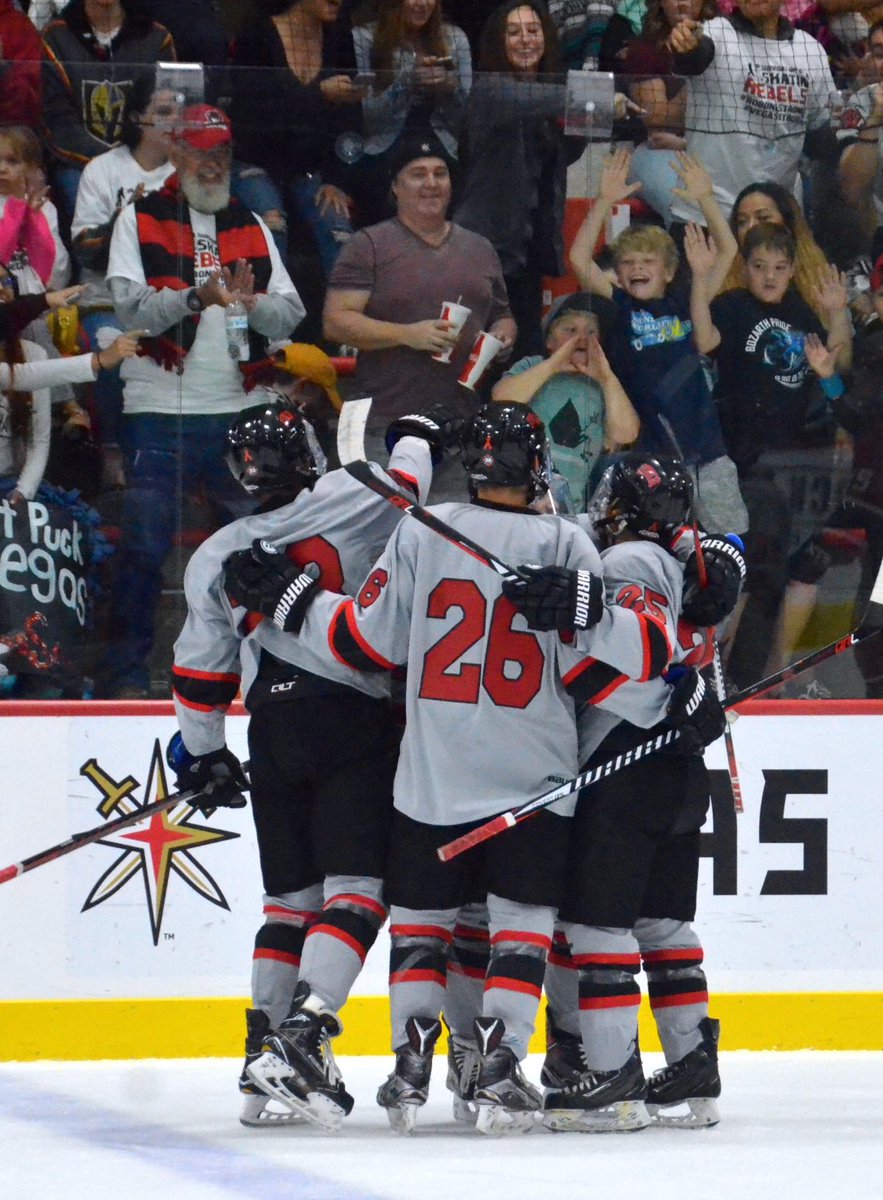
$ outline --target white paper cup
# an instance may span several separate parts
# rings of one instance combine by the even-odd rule
[[[472,310],[456,302],[443,302],[441,308],[440,319],[452,323],[452,328],[448,332],[454,332],[458,338]],[[431,356],[435,361],[449,363],[455,345],[451,345],[446,351],[440,352]]]
[[[481,331],[478,335],[465,365],[458,378],[458,382],[471,390],[475,389],[492,360],[497,356],[504,347],[504,342],[486,331]]]

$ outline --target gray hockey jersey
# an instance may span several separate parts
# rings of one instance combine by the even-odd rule
[[[401,522],[353,601],[322,596],[312,605],[300,636],[320,643],[327,637],[343,662],[376,672],[407,663],[406,726],[395,783],[395,807],[410,817],[426,824],[449,825],[483,819],[539,794],[577,773],[578,757],[574,696],[584,688],[598,662],[623,677],[647,678],[666,667],[671,642],[665,625],[634,607],[607,608],[601,622],[575,647],[554,633],[534,633],[501,590],[501,578],[479,560],[414,520]],[[535,562],[601,572],[599,552],[582,529],[558,518],[486,504],[440,504],[432,512],[509,563]]]
[[[173,695],[184,744],[193,756],[207,753],[223,746],[225,712],[241,688],[246,696],[257,670],[261,647],[304,670],[373,695],[387,694],[388,680],[347,667],[322,644],[284,634],[268,620],[231,605],[223,589],[223,563],[232,553],[250,547],[256,537],[286,547],[286,553],[302,567],[314,562],[320,569],[320,584],[332,593],[353,594],[400,520],[402,512],[341,470],[322,476],[312,490],[303,490],[292,503],[267,513],[243,518],[222,528],[198,548],[185,571],[184,586],[189,612],[174,648]],[[427,442],[416,438],[401,438],[390,455],[391,478],[375,463],[373,470],[396,486],[426,496],[432,472]]]

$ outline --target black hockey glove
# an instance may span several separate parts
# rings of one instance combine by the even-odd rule
[[[319,589],[317,569],[311,565],[302,571],[286,554],[262,539],[256,539],[249,550],[239,551],[229,557],[225,563],[224,590],[232,602],[272,619],[274,624],[285,632],[296,633],[300,630],[308,609]]]
[[[246,806],[246,799],[242,792],[249,789],[249,781],[239,760],[226,746],[207,754],[195,757],[191,756],[184,745],[179,732],[169,742],[166,753],[167,761],[176,774],[176,785],[179,790],[201,793],[193,802],[197,808],[205,809],[221,807],[240,808]]]
[[[707,573],[707,584],[703,587],[700,581],[698,556],[695,551],[685,563],[681,617],[696,626],[705,627],[716,625],[731,613],[737,602],[746,573],[744,546],[736,534],[719,535],[701,535],[700,544]]]
[[[419,437],[428,442],[433,464],[437,465],[442,461],[445,450],[459,447],[464,420],[454,411],[443,406],[434,406],[422,414],[409,414],[392,421],[387,429],[385,437],[387,451],[390,453],[400,438],[407,436]]]
[[[525,565],[518,568],[527,577],[505,578],[503,584],[503,593],[525,616],[530,630],[571,632],[595,626],[604,612],[604,586],[602,578],[584,570],[574,570],[556,566],[544,567]]]
[[[672,746],[672,752],[682,754],[700,754],[723,734],[726,723],[726,714],[713,688],[699,672],[692,668],[675,667],[665,678],[672,687],[672,694],[669,700],[664,724],[678,731],[678,737]]]

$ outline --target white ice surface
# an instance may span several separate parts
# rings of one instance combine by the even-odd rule
[[[375,1090],[389,1069],[390,1059],[353,1057],[339,1063],[357,1107],[336,1136],[308,1127],[250,1130],[237,1123],[239,1101],[235,1086],[241,1062],[223,1059],[97,1063],[0,1064],[0,1196],[29,1200],[231,1200],[621,1200],[871,1200],[883,1197],[883,1053],[729,1053],[721,1055],[722,1123],[711,1131],[649,1129],[640,1133],[613,1135],[552,1134],[539,1129],[528,1135],[489,1139],[454,1124],[444,1083],[444,1059],[436,1058],[432,1092],[411,1138],[394,1135],[374,1101]],[[526,1073],[536,1080],[541,1061],[531,1058]],[[658,1056],[647,1055],[647,1069],[661,1065]]]

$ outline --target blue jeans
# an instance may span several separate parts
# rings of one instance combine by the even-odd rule
[[[264,170],[239,162],[234,162],[232,182],[232,192],[243,205],[259,215],[275,208],[296,217],[308,227],[314,239],[324,270],[328,274],[343,244],[353,232],[349,217],[341,216],[329,208],[323,215],[319,212],[317,195],[324,182],[318,174],[296,176],[281,188]],[[284,260],[287,250],[287,236],[274,233],[274,239]]]
[[[225,463],[225,436],[234,415],[229,413],[210,416],[123,415],[122,444],[126,460],[128,486],[123,496],[120,524],[120,537],[112,595],[109,604],[110,640],[102,666],[102,691],[111,695],[122,686],[149,688],[148,658],[153,646],[156,609],[162,585],[162,569],[174,539],[183,497],[204,494],[211,502],[218,527],[251,512],[255,506],[231,475]]]

